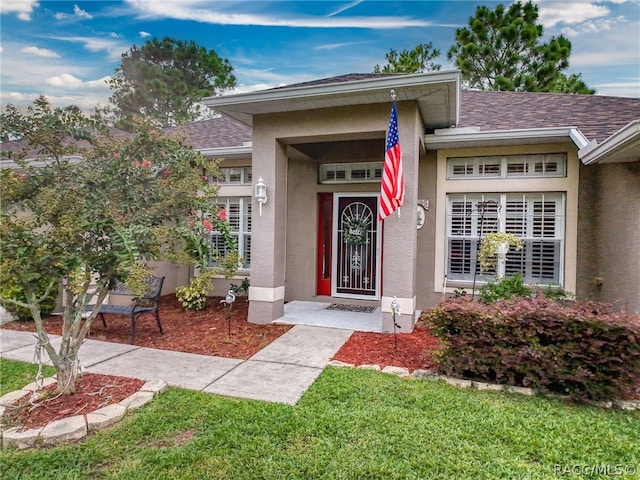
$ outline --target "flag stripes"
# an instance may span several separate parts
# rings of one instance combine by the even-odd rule
[[[398,126],[396,104],[394,100],[392,106],[388,131],[387,136],[385,158],[381,186],[379,210],[379,220],[383,220],[390,215],[402,205],[404,201],[404,180],[402,166],[402,155],[399,140]]]

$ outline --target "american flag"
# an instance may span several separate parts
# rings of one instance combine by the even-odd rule
[[[402,168],[402,157],[398,131],[398,126],[396,105],[395,100],[392,105],[389,126],[387,136],[385,158],[381,187],[379,211],[379,220],[383,220],[390,215],[402,205],[404,200],[404,180]]]

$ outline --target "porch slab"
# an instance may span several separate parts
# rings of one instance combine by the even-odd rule
[[[202,391],[219,395],[295,405],[310,386],[322,372],[322,368],[254,360],[248,360],[223,377],[206,387]]]
[[[202,389],[227,373],[243,362],[243,360],[232,359],[187,353],[152,349],[140,347],[125,354],[111,358],[103,362],[94,364],[86,369],[87,372],[131,377],[148,381],[165,380],[169,385],[196,390]]]
[[[383,317],[381,309],[377,308],[371,313],[363,313],[333,310],[327,310],[331,303],[323,302],[301,301],[292,301],[284,304],[284,316],[274,321],[273,323],[278,323],[298,325],[305,325],[346,330],[372,332],[382,332],[383,322]]]

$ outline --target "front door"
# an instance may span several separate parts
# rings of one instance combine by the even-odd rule
[[[379,299],[379,290],[380,264],[379,260],[380,240],[380,231],[378,219],[378,194],[360,194],[334,194],[333,210],[332,287],[332,295],[338,297],[369,299]]]

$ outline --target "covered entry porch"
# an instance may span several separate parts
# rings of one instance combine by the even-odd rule
[[[442,74],[374,77],[364,80],[294,86],[268,91],[212,99],[207,102],[214,109],[251,124],[253,128],[252,167],[254,182],[261,178],[267,190],[267,202],[260,205],[254,197],[252,207],[252,235],[249,322],[267,323],[305,311],[308,317],[321,318],[326,305],[311,309],[311,305],[295,302],[374,304],[381,319],[361,328],[392,332],[391,300],[397,298],[402,315],[396,320],[405,332],[412,331],[416,318],[418,165],[424,151],[425,113],[434,126],[450,126],[456,119],[457,74]],[[405,182],[405,205],[400,216],[395,214],[380,223],[377,219],[377,199],[380,189],[380,178],[375,175],[376,166],[383,162],[391,99],[389,93],[392,88],[397,92],[399,134],[402,147]],[[365,181],[354,181],[355,177],[322,177],[329,165],[356,165],[373,175]]]

